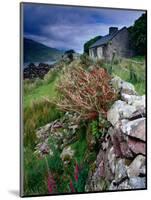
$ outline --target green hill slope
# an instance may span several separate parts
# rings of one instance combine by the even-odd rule
[[[24,63],[29,62],[39,62],[54,61],[60,59],[63,53],[63,51],[57,50],[59,49],[51,48],[49,47],[37,42],[30,39],[24,38]]]

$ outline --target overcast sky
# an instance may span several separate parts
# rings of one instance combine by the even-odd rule
[[[104,35],[108,34],[108,30],[110,26],[115,26],[119,28],[125,26],[130,27],[128,26],[133,25],[134,21],[142,15],[143,11],[137,11],[110,9],[104,9],[100,8],[98,9],[94,8],[57,6],[38,4],[30,4],[26,3],[23,8],[24,10],[24,36],[44,44],[48,46],[64,50],[69,49],[73,49],[81,54],[83,51],[83,44],[90,39],[98,35]]]

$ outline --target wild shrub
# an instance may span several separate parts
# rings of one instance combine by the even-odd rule
[[[98,121],[97,120],[93,120],[91,123],[92,134],[97,138],[99,137],[99,132],[98,125]]]
[[[109,75],[112,75],[113,69],[112,64],[108,62],[104,63],[104,65],[102,67],[106,70]]]
[[[95,119],[101,112],[105,117],[107,111],[112,103],[116,100],[116,93],[115,93],[110,85],[111,76],[107,73],[105,69],[101,68],[95,68],[95,69],[91,71],[87,71],[82,68],[78,67],[80,68],[72,68],[65,72],[60,81],[58,85],[57,89],[60,94],[60,98],[55,102],[56,104],[61,110],[66,111],[75,112],[79,114],[79,118],[88,119]]]
[[[105,62],[105,60],[103,59],[97,59],[96,64],[97,66],[102,67],[103,67],[103,66]]]
[[[100,112],[98,119],[92,121],[90,124],[93,136],[95,136],[96,139],[99,139],[100,137],[104,137],[104,136],[106,133],[110,125],[108,121],[104,118],[105,117],[101,115],[101,114]]]
[[[87,54],[82,54],[80,57],[80,64],[86,67],[88,67],[93,64],[93,62]]]

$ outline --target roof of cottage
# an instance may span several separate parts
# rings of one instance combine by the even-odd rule
[[[127,27],[123,27],[122,29],[116,31],[112,34],[109,34],[104,36],[98,40],[93,44],[88,48],[93,48],[99,46],[105,45],[106,44],[110,41],[121,31]]]

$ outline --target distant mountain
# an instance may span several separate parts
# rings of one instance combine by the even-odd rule
[[[30,39],[24,38],[24,63],[31,62],[39,62],[54,61],[60,59],[63,54],[63,51],[53,48],[47,46],[35,41]]]

